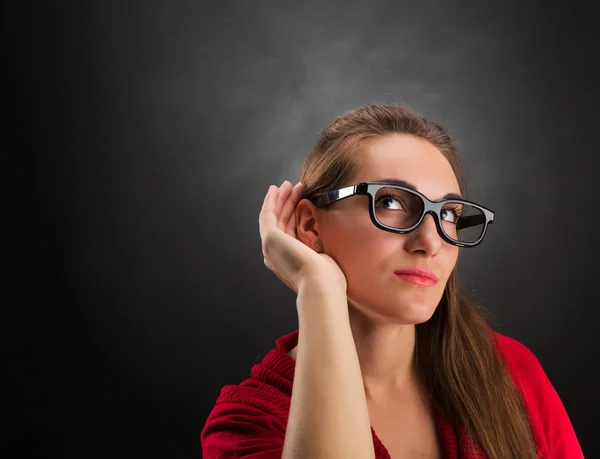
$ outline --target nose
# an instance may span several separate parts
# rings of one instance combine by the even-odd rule
[[[426,214],[421,223],[415,230],[407,234],[408,237],[406,246],[408,251],[423,251],[430,255],[433,255],[439,252],[444,242],[438,232],[434,217],[430,214]]]

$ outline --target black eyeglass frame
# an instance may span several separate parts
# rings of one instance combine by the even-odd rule
[[[433,215],[438,233],[442,239],[450,244],[467,248],[474,247],[481,243],[485,236],[489,225],[494,222],[495,214],[492,210],[469,201],[456,199],[444,199],[433,202],[421,193],[413,189],[398,185],[382,182],[363,182],[332,191],[321,193],[308,199],[320,209],[333,203],[356,195],[367,195],[369,199],[369,211],[371,220],[375,226],[385,231],[400,234],[410,233],[418,227],[428,213]],[[375,211],[375,198],[378,191],[383,188],[391,188],[409,192],[419,197],[423,203],[423,211],[418,221],[408,229],[400,229],[383,224],[377,219]],[[464,242],[451,239],[444,231],[441,224],[441,212],[444,206],[453,203],[472,206],[482,211],[485,218],[484,227],[480,237],[474,242]],[[470,219],[463,224],[461,228],[469,227],[481,223],[481,215],[462,217],[463,220]]]

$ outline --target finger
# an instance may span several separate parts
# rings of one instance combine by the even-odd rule
[[[288,199],[284,204],[279,217],[279,222],[281,226],[284,231],[286,229],[290,218],[297,205],[302,198],[304,193],[304,189],[303,184],[299,183],[295,185]]]
[[[279,222],[279,218],[283,205],[286,201],[293,188],[291,182],[285,180],[279,188],[279,193],[274,210],[274,212],[277,217]]]
[[[265,196],[261,210],[259,214],[259,222],[261,222],[271,214],[273,214],[274,205],[277,198],[277,193],[278,189],[275,185],[271,185],[268,190]]]
[[[297,238],[297,229],[298,207],[298,202],[303,199],[304,193],[303,189],[298,198],[297,197],[297,201],[294,205],[291,214],[287,220],[286,227],[285,225],[284,231],[292,237]]]
[[[294,209],[292,213],[292,214],[288,220],[285,230],[286,233],[291,236],[295,238],[297,238],[297,224],[296,219],[297,209]]]
[[[277,223],[277,219],[274,210],[275,205],[279,189],[275,186],[271,185],[265,197],[259,216],[259,226],[261,237],[264,236],[264,232],[266,229],[276,225]]]

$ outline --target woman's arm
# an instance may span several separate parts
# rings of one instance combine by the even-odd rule
[[[344,289],[316,280],[309,280],[302,283],[298,291],[297,305],[299,321],[299,337],[291,403],[282,458],[287,459],[309,458],[314,459],[366,459],[375,457],[373,442],[362,375],[349,321],[346,293]]]

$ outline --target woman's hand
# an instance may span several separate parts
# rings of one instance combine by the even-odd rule
[[[273,185],[268,189],[259,217],[259,226],[265,265],[272,271],[290,288],[297,293],[301,285],[308,281],[321,283],[322,285],[342,288],[345,294],[347,286],[346,279],[339,265],[328,255],[319,253],[297,239],[296,222],[296,207],[303,197],[304,191],[303,185],[299,183],[293,187],[291,183],[286,180],[279,188]]]

